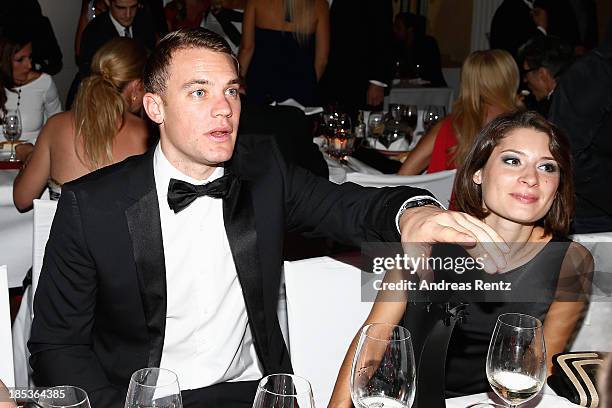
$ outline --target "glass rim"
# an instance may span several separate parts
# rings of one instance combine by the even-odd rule
[[[264,377],[258,382],[258,386],[257,388],[267,393],[275,396],[284,397],[298,397],[298,393],[292,394],[282,394],[271,391],[267,389],[262,386],[262,381],[269,379],[272,377],[282,377],[280,376],[290,377],[295,384],[295,379],[297,379],[304,382],[312,392],[312,387],[310,382],[305,378],[301,376],[293,374],[283,373],[276,373],[274,374],[270,374]]]
[[[37,404],[41,403],[45,405],[50,408],[65,408],[76,407],[86,401],[89,401],[87,392],[83,389],[79,387],[71,385],[60,385],[46,388],[46,390],[55,390],[64,388],[68,388],[76,390],[83,393],[83,398],[79,401],[69,405],[64,404],[58,405],[44,401],[48,397],[40,397],[35,400]]]
[[[520,330],[527,330],[540,329],[543,325],[541,321],[537,318],[533,316],[521,313],[503,313],[498,316],[497,321],[502,324],[506,326],[514,328]],[[516,316],[525,317],[531,320],[535,323],[533,327],[528,327],[518,326],[514,324],[508,323],[501,319],[506,316]]]
[[[141,387],[154,388],[166,387],[171,385],[176,382],[178,385],[178,378],[177,374],[173,371],[169,369],[158,367],[148,367],[137,370],[132,374],[130,378],[130,382],[133,382]],[[140,372],[146,370],[165,372],[171,374],[174,378],[174,380],[160,385],[161,384],[152,385],[144,384],[138,381],[134,377]]]
[[[378,323],[370,323],[362,327],[361,331],[361,335],[370,339],[383,342],[397,342],[402,341],[411,340],[411,335],[410,331],[406,328],[402,326],[389,323]],[[396,328],[400,328],[405,336],[399,339],[383,339],[372,336],[366,333],[368,329],[374,326],[384,326]]]

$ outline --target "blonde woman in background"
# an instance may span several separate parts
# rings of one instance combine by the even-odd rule
[[[459,95],[453,106],[453,112],[434,126],[422,138],[397,173],[401,175],[419,175],[425,170],[430,173],[457,168],[464,160],[476,136],[482,128],[494,118],[501,114],[513,111],[523,107],[518,95],[518,90],[520,77],[518,67],[510,54],[506,51],[493,49],[495,50],[475,51],[469,55],[462,66]]]
[[[246,78],[247,91],[247,100],[257,103],[280,102],[292,97],[305,106],[315,106],[318,102],[317,84],[326,67],[329,53],[329,7],[326,0],[248,0],[244,14],[243,29],[239,58],[241,76]]]
[[[72,110],[53,116],[43,128],[32,153],[14,182],[13,197],[15,206],[22,212],[31,208],[33,200],[40,197],[45,188],[49,186],[52,198],[59,199],[61,185],[102,167],[121,161],[130,156],[145,153],[147,146],[147,128],[144,121],[134,114],[141,110],[144,91],[141,78],[146,60],[146,53],[143,47],[132,40],[125,38],[116,38],[105,45],[95,54],[92,64],[91,75],[82,82]]]

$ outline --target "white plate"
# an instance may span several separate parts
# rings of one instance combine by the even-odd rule
[[[541,394],[526,403],[520,405],[520,408],[561,408],[580,407],[580,405],[574,404],[562,397],[549,394]],[[507,406],[495,395],[493,393],[483,394],[479,394],[462,397],[447,399],[446,402],[446,408],[467,408],[478,403],[495,403],[503,406]]]

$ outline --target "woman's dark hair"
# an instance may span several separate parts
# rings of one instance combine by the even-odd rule
[[[7,100],[6,89],[13,90],[16,85],[14,81],[12,65],[14,55],[32,41],[29,30],[21,29],[14,24],[7,24],[0,33],[0,110],[6,111],[5,107]]]
[[[547,234],[567,236],[575,205],[574,190],[572,175],[572,166],[569,143],[566,137],[558,128],[536,112],[530,111],[516,111],[499,116],[491,121],[477,136],[462,166],[458,169],[454,185],[455,208],[479,219],[483,219],[490,213],[483,208],[481,186],[473,181],[474,174],[485,166],[495,147],[511,132],[518,129],[530,129],[544,133],[549,137],[548,145],[553,158],[557,162],[560,174],[560,181],[551,208],[543,219],[538,221],[538,225],[542,226]]]

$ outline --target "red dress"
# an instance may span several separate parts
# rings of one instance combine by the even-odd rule
[[[451,162],[449,164],[449,155],[448,153],[449,149],[457,145],[457,141],[452,124],[453,116],[449,116],[444,119],[435,141],[429,165],[426,172],[429,173],[440,172],[440,171],[456,169],[455,163]]]

